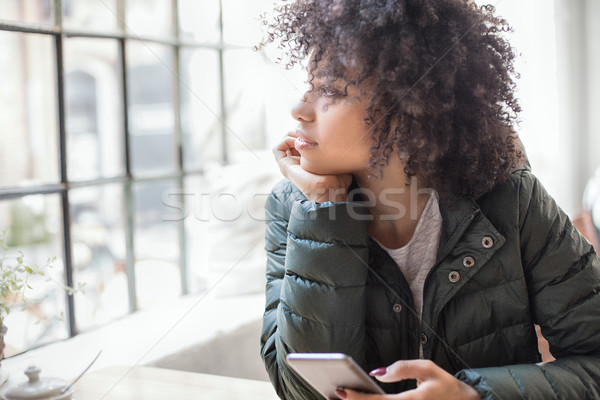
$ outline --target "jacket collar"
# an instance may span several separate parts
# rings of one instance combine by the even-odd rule
[[[479,205],[473,199],[461,197],[453,200],[452,202],[448,202],[441,198],[439,201],[439,207],[443,222],[437,255],[437,259],[440,260],[446,256],[456,244],[464,232],[471,223],[477,214],[481,212]]]
[[[504,244],[505,240],[504,236],[498,231],[473,199],[464,198],[457,200],[450,204],[440,200],[440,210],[443,220],[443,224],[436,264],[432,269],[426,279],[424,295],[423,316],[423,321],[431,327],[436,326],[438,315],[450,299],[471,279]],[[473,257],[476,262],[474,266],[467,268],[463,263],[466,256]],[[449,273],[460,273],[460,280],[454,283],[448,283]],[[487,236],[493,240],[493,247],[485,248],[482,244],[482,239]]]

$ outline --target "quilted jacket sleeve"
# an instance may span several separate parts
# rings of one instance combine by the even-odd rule
[[[521,256],[530,295],[530,303],[535,322],[541,326],[542,333],[549,340],[551,352],[558,360],[549,363],[486,368],[460,371],[456,377],[476,387],[483,400],[500,399],[600,399],[600,262],[592,247],[576,230],[536,178],[527,171],[521,173],[520,199],[520,232]]]
[[[285,361],[288,352],[341,352],[351,355],[359,364],[364,358],[364,331],[365,305],[364,294],[367,275],[367,209],[356,203],[317,203],[305,200],[296,200],[291,207],[290,195],[289,184],[275,187],[266,205],[266,229],[267,271],[266,304],[261,339],[261,354],[271,380],[281,399],[315,399],[323,397],[315,393],[290,370]]]

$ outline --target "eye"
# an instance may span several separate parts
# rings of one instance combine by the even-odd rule
[[[320,86],[319,89],[320,94],[326,97],[337,97],[341,96],[341,93],[337,90],[331,87],[325,86]]]

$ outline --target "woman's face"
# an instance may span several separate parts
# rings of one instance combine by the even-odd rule
[[[364,172],[368,167],[371,133],[369,128],[364,121],[367,116],[365,108],[366,104],[365,96],[358,97],[359,90],[354,86],[348,86],[347,95],[343,97],[345,83],[339,80],[331,84],[327,84],[315,77],[313,81],[314,90],[304,96],[292,110],[292,115],[299,123],[296,133],[298,137],[295,143],[295,147],[301,155],[300,162],[304,169],[315,174],[324,175]]]

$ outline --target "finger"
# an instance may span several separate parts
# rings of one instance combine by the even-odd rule
[[[293,147],[289,150],[291,154],[291,156],[299,157],[302,155],[297,151],[299,150],[296,150],[295,146]]]
[[[299,158],[295,157],[289,157],[285,155],[285,153],[282,155],[276,155],[276,161],[283,175],[289,179],[290,177],[288,176],[290,172],[291,168],[289,167],[297,166],[301,165],[300,164]]]
[[[286,154],[288,157],[292,157],[299,158],[301,157],[300,153],[294,148],[289,148],[291,149],[286,150]]]
[[[348,389],[344,389],[346,396],[344,400],[418,400],[423,398],[423,394],[415,389],[408,390],[404,392],[400,393],[392,394],[369,394],[357,392],[353,390]]]
[[[441,369],[434,363],[430,360],[400,360],[387,367],[384,375],[375,376],[380,382],[394,382],[407,379],[427,380],[436,377],[439,373]]]
[[[363,393],[348,389],[343,389],[343,392],[345,392],[346,397],[343,397],[342,393],[339,393],[339,389],[335,391],[337,395],[345,400],[384,400],[394,398],[386,395],[374,394],[369,394]]]
[[[405,391],[405,392],[397,394],[388,394],[384,395],[378,394],[367,394],[348,389],[343,389],[346,395],[345,400],[416,400],[418,395],[414,390]]]
[[[284,152],[293,147],[294,147],[294,143],[295,139],[291,137],[288,136],[284,138],[272,149],[273,153],[275,153],[279,151],[283,151]]]
[[[282,159],[286,157],[288,157],[288,152],[292,150],[290,149],[295,149],[294,147],[294,143],[295,139],[291,138],[288,137],[277,145],[277,146],[273,148],[273,153],[275,158],[277,162]]]
[[[286,150],[291,149],[295,149],[295,144],[296,138],[291,136],[286,136],[282,142],[280,142],[281,149],[285,149]]]

